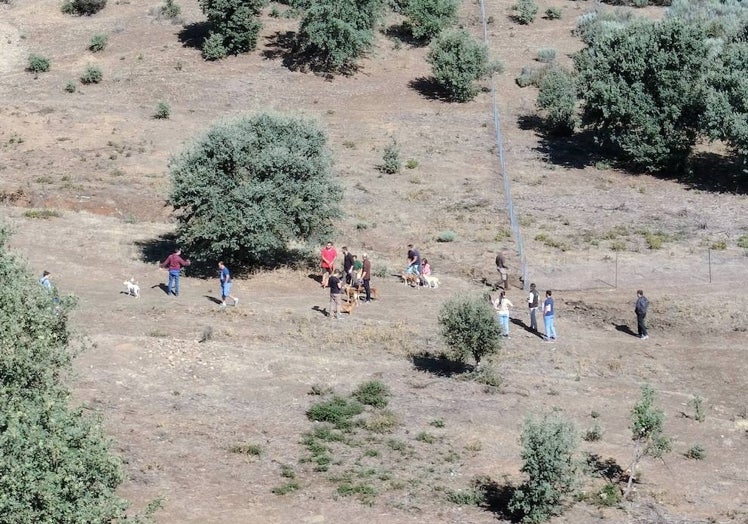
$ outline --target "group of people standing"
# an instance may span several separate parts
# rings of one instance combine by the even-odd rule
[[[555,315],[555,303],[552,297],[552,290],[547,290],[542,305],[543,320],[545,331],[544,340],[551,342],[555,341],[557,337],[554,323]],[[506,296],[506,291],[502,290],[497,298],[493,301],[493,305],[497,313],[498,320],[501,327],[502,336],[509,338],[510,328],[509,324],[510,313],[509,308],[514,307],[512,303]],[[527,298],[530,316],[530,330],[535,333],[539,333],[537,321],[537,313],[539,306],[541,308],[540,295],[536,288],[536,284],[532,283]]]
[[[405,271],[405,275],[413,275],[418,277],[418,284],[423,285],[428,285],[426,278],[432,276],[432,270],[428,260],[424,258],[422,260],[419,250],[412,244],[408,244],[407,261],[407,265]]]
[[[364,303],[371,303],[371,262],[367,253],[362,253],[362,260],[359,261],[356,255],[352,254],[346,246],[342,246],[343,262],[342,271],[335,268],[338,253],[332,242],[328,242],[320,251],[321,258],[322,278],[321,287],[330,287],[330,304],[329,315],[333,318],[338,319],[342,318],[341,313],[342,295],[345,284],[357,288],[363,288],[365,295]]]

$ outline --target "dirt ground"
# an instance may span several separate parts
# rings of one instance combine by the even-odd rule
[[[569,34],[576,18],[595,2],[557,0],[540,2],[541,12],[553,5],[563,8],[562,19],[520,27],[510,20],[512,1],[487,1],[491,52],[506,65],[496,82],[512,195],[522,228],[529,278],[557,296],[559,342],[546,345],[519,324],[528,321],[518,277],[517,243],[501,235],[508,227],[488,92],[467,104],[448,104],[413,88],[429,74],[425,50],[378,35],[376,48],[355,76],[331,79],[285,69],[277,42],[297,22],[267,16],[258,51],[216,63],[204,63],[192,43],[202,17],[195,2],[182,1],[184,27],[150,15],[157,2],[112,2],[94,17],[74,18],[60,14],[57,0],[0,4],[0,213],[16,229],[12,241],[36,273],[48,268],[59,288],[80,298],[72,321],[90,345],[76,360],[75,397],[102,419],[128,474],[120,492],[138,510],[157,497],[165,498],[156,520],[163,523],[326,522],[491,522],[507,520],[499,511],[447,502],[446,492],[468,488],[473,477],[488,476],[499,485],[521,482],[519,438],[523,417],[559,408],[583,433],[597,421],[604,431],[601,441],[580,443],[580,449],[627,468],[632,450],[627,416],[644,382],[656,388],[674,450],[661,462],[645,459],[635,501],[620,508],[603,508],[581,501],[551,522],[690,523],[740,523],[748,520],[748,387],[746,362],[748,315],[739,299],[746,290],[748,259],[735,241],[748,231],[747,196],[608,169],[583,144],[549,142],[533,126],[535,91],[513,83],[523,66],[533,65],[538,47],[556,47],[562,62],[581,45]],[[285,269],[253,274],[236,282],[239,305],[221,312],[216,305],[217,281],[185,277],[178,300],[164,295],[165,273],[144,259],[141,247],[174,230],[167,207],[168,159],[218,118],[262,110],[302,113],[319,119],[328,131],[339,178],[347,193],[337,243],[372,255],[380,299],[336,323],[322,316],[328,296],[306,272]],[[371,501],[339,494],[333,475],[316,472],[306,463],[302,435],[313,427],[304,413],[319,398],[309,394],[313,386],[326,385],[343,395],[371,378],[383,381],[393,392],[390,409],[399,422],[391,435],[369,437],[369,453],[339,453],[335,467],[377,469],[376,495]],[[441,302],[457,294],[485,291],[494,280],[493,257],[502,246],[509,251],[515,324],[496,361],[503,383],[497,390],[442,372],[436,361],[410,356],[443,350],[436,319]],[[417,243],[443,284],[435,290],[406,288],[397,278],[408,242]],[[634,290],[642,286],[652,303],[649,341],[632,337]],[[399,141],[402,157],[419,163],[397,175],[382,175],[375,169],[391,136]],[[91,62],[104,70],[104,82],[68,93],[62,89]],[[23,70],[29,52],[49,56],[53,69],[36,77]],[[283,484],[282,465],[294,468],[300,488],[284,496],[270,491]],[[466,1],[461,12],[465,26],[480,35],[478,5]],[[86,49],[92,34],[110,33],[108,49],[94,55]],[[695,393],[705,398],[706,421],[697,423],[688,404]],[[122,281],[133,276],[141,285],[141,299],[125,296]],[[150,118],[158,101],[168,101],[173,111],[168,121]],[[388,439],[397,439],[411,451],[402,457],[385,450]],[[707,449],[705,460],[687,459],[683,454],[696,443]],[[647,249],[646,232],[664,234],[662,249]],[[234,452],[237,444],[261,447],[260,456]],[[439,243],[435,238],[446,229],[457,233],[455,242]],[[36,219],[29,209],[50,209],[59,217]],[[588,492],[602,485],[599,478],[584,484]],[[708,250],[722,240],[727,249]]]

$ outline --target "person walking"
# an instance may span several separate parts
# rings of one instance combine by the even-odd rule
[[[539,293],[536,288],[536,283],[531,283],[530,287],[530,291],[527,298],[529,308],[530,316],[530,328],[533,332],[538,333],[537,318],[537,310],[539,306]]]
[[[415,248],[413,244],[409,244],[408,249],[407,256],[408,264],[406,268],[406,274],[414,274],[420,277],[421,269],[421,259],[420,254],[417,248]]]
[[[226,297],[231,298],[235,307],[238,303],[239,299],[231,295],[232,281],[231,273],[222,261],[218,261],[219,275],[219,279],[221,291],[221,303],[220,307],[225,308],[226,306]]]
[[[509,320],[510,317],[509,308],[514,306],[506,296],[503,290],[494,302],[494,308],[496,309],[498,318],[501,328],[501,336],[508,338],[510,333]]]
[[[497,255],[495,261],[496,266],[501,278],[501,287],[504,291],[508,291],[508,269],[506,265],[504,250],[500,250]]]
[[[371,263],[367,253],[362,254],[363,261],[362,276],[362,280],[365,292],[365,299],[364,303],[370,303],[371,299],[371,290],[370,286],[371,274]]]
[[[330,310],[329,317],[336,319],[342,319],[341,313],[342,293],[343,285],[341,279],[341,274],[335,271],[333,271],[328,280],[328,284],[330,288]]]
[[[161,267],[168,269],[169,277],[168,276],[167,294],[177,296],[179,295],[179,282],[181,269],[190,265],[191,264],[190,260],[181,258],[181,248],[176,248],[174,252],[167,257],[165,261],[161,263]]]
[[[649,304],[648,300],[644,295],[643,290],[637,290],[637,299],[635,305],[635,312],[637,319],[637,323],[638,335],[640,339],[645,340],[649,338],[647,329],[645,323],[646,316]]]
[[[545,341],[555,341],[557,336],[554,324],[555,310],[555,306],[551,290],[546,290],[546,297],[543,304],[543,315],[545,330]]]
[[[344,256],[343,267],[345,278],[345,283],[351,286],[353,278],[354,255],[348,251],[348,247],[344,246],[342,248],[342,252]]]
[[[53,285],[50,279],[51,275],[50,271],[44,270],[42,275],[40,279],[39,278],[39,283],[48,293],[53,294]]]
[[[337,252],[334,247],[332,242],[327,242],[326,246],[321,249],[321,260],[322,276],[321,287],[328,287],[328,279],[334,270],[335,260],[337,257]]]

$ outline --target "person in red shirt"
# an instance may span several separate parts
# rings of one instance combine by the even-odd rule
[[[322,288],[327,287],[330,275],[334,270],[335,260],[337,256],[337,252],[333,246],[333,242],[328,242],[325,247],[322,248],[321,253],[322,280],[321,284]]]
[[[169,276],[167,290],[167,294],[171,295],[178,296],[179,292],[179,281],[181,269],[191,264],[190,260],[181,258],[181,248],[176,248],[174,252],[170,255],[167,258],[161,265],[162,268],[166,268],[169,272]]]

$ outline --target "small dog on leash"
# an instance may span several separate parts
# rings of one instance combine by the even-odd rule
[[[122,282],[124,286],[126,286],[128,295],[138,298],[140,297],[140,288],[139,286],[132,277],[130,280]]]
[[[434,288],[438,288],[439,286],[439,278],[434,276],[429,276],[423,275],[422,277],[424,284],[425,287]]]

